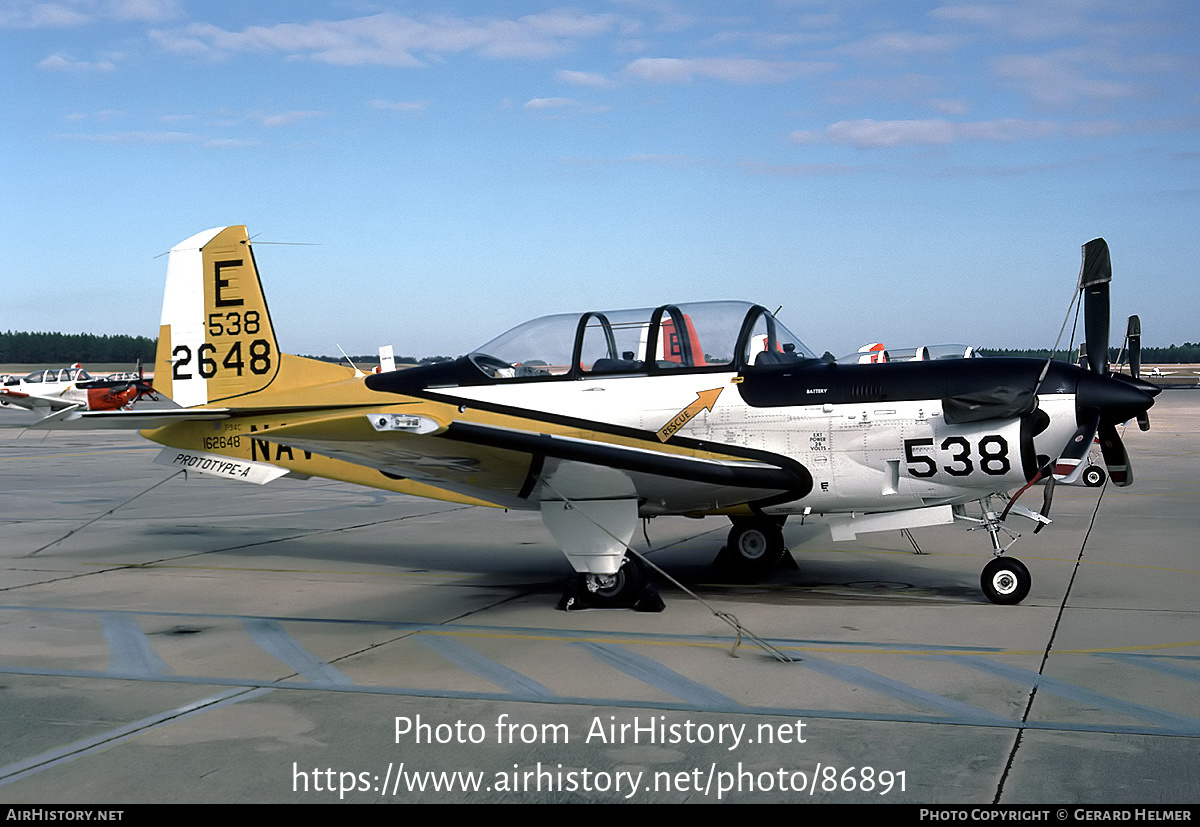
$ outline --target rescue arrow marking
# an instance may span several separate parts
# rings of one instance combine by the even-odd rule
[[[723,386],[709,390],[696,392],[697,399],[677,414],[656,433],[661,442],[665,442],[704,409],[712,410],[718,397],[722,392]]]

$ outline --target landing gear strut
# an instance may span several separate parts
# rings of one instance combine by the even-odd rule
[[[996,513],[990,509],[991,496],[979,501],[982,515],[978,520],[957,512],[957,517],[979,524],[970,530],[982,528],[988,531],[992,546],[994,558],[983,568],[980,580],[982,591],[989,601],[1001,605],[1017,605],[1029,594],[1032,581],[1028,568],[1018,559],[1003,555],[1021,536],[1007,529]],[[1010,502],[1006,513],[1014,513],[1044,525],[1050,522],[1047,517]],[[1002,544],[1000,536],[1001,531],[1011,539]]]

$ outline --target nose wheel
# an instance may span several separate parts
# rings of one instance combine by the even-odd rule
[[[1016,558],[1004,557],[996,557],[985,566],[981,575],[981,588],[985,595],[991,602],[1002,605],[1014,605],[1019,603],[1028,595],[1031,585],[1031,576],[1026,566]]]
[[[1021,536],[1006,528],[1002,521],[1003,517],[1010,513],[1025,517],[1037,523],[1039,527],[1051,523],[1048,518],[1010,501],[1001,515],[991,509],[991,496],[978,501],[982,512],[980,518],[969,517],[961,511],[956,511],[956,518],[976,523],[970,530],[984,529],[988,532],[993,549],[993,558],[983,569],[980,579],[981,589],[989,601],[1001,605],[1016,605],[1026,598],[1031,588],[1032,578],[1028,569],[1019,559],[1003,555]],[[1009,538],[1007,542],[1001,542],[1001,532]]]

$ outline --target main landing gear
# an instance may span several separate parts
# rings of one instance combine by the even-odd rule
[[[590,608],[632,608],[639,611],[660,612],[665,606],[644,566],[627,551],[638,519],[638,503],[633,499],[583,501],[546,501],[541,504],[541,514],[544,523],[577,572],[557,605],[560,610],[572,611]]]
[[[618,608],[628,608],[644,612],[662,612],[665,606],[645,567],[635,558],[627,556],[616,574],[578,574],[561,597],[558,608],[565,611],[575,611],[591,608],[603,609]]]
[[[717,559],[717,565],[727,569],[736,577],[747,582],[761,580],[770,574],[779,563],[786,549],[782,531],[785,518],[735,518],[728,536],[726,545]]]

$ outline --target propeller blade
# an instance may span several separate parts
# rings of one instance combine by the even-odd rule
[[[1080,425],[1060,454],[1053,469],[1053,479],[1063,482],[1073,482],[1082,471],[1083,461],[1087,456],[1100,425],[1100,417],[1099,412],[1095,412],[1090,415],[1088,420]]]
[[[1123,487],[1131,485],[1133,481],[1132,469],[1128,455],[1117,431],[1115,426],[1109,423],[1101,423],[1099,430],[1101,448],[1105,463],[1108,469],[1110,479],[1116,486]]]
[[[1109,286],[1112,276],[1111,261],[1107,242],[1102,238],[1096,238],[1083,245],[1083,259],[1078,287],[1084,294],[1084,306],[1085,336],[1088,343],[1088,364],[1093,373],[1102,376],[1108,374],[1109,308]]]
[[[1135,314],[1128,317],[1126,337],[1130,374],[1133,378],[1140,378],[1141,360],[1141,329],[1139,316]]]

